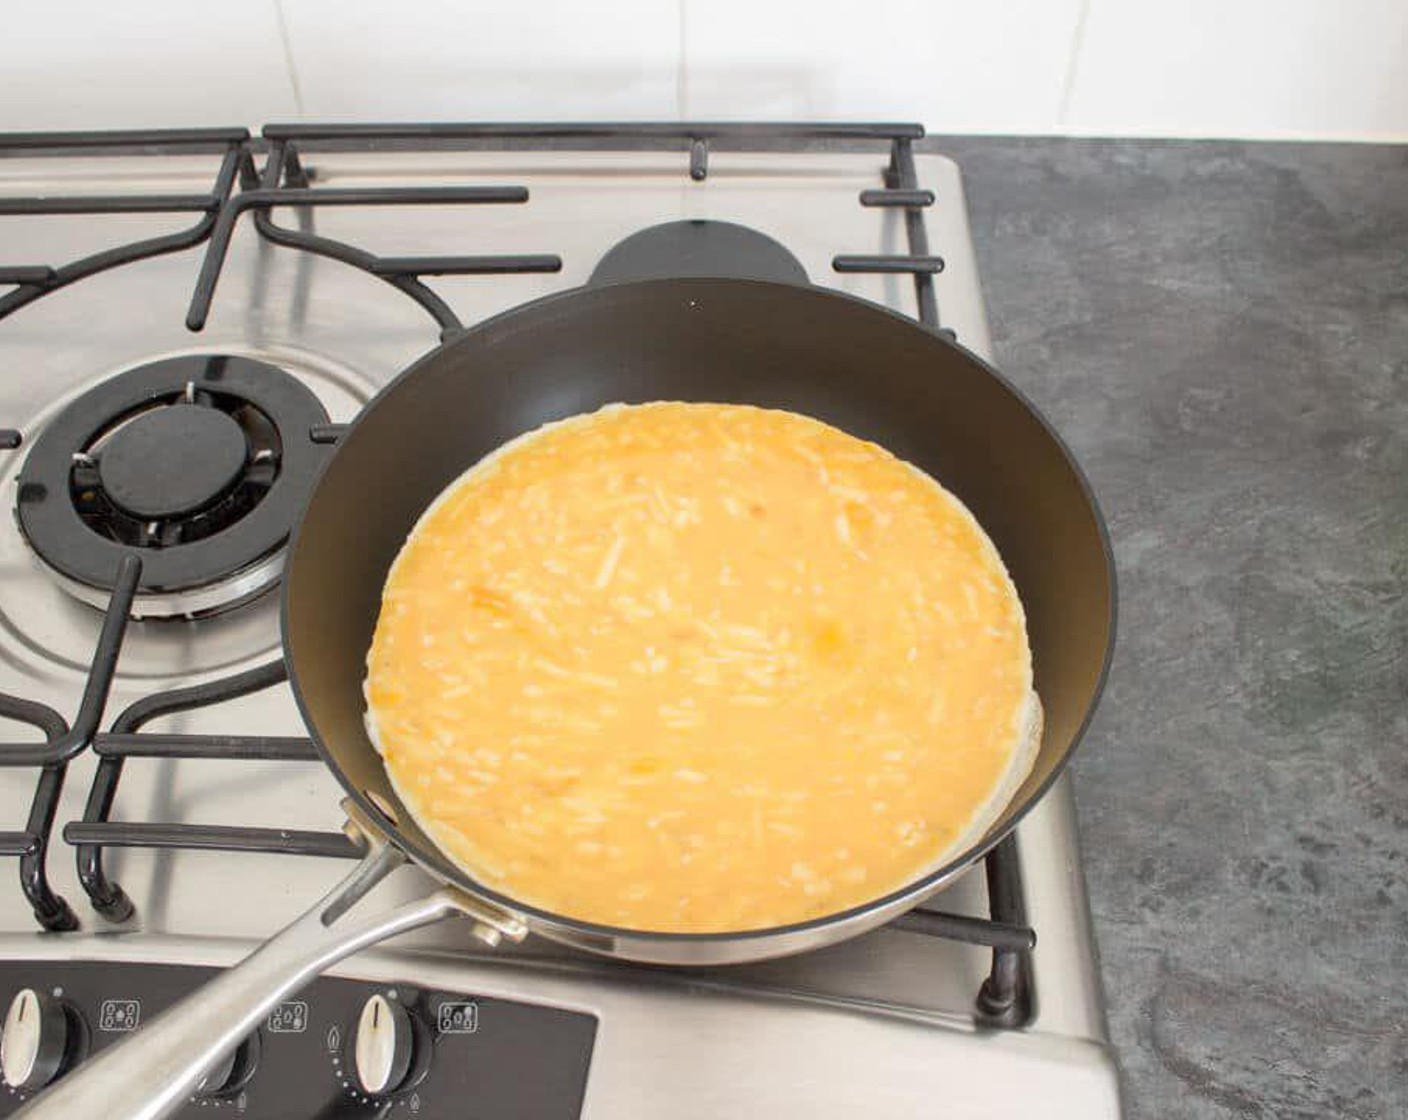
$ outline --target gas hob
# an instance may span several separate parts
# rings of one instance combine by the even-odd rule
[[[0,1001],[29,991],[31,1015],[60,1016],[64,1041],[49,1075],[58,1076],[287,923],[343,876],[356,850],[340,830],[339,788],[314,755],[283,678],[275,591],[289,524],[341,425],[413,358],[480,319],[617,268],[775,269],[894,307],[992,358],[959,170],[907,126],[294,126],[242,131],[0,136],[0,423],[13,429],[0,461],[15,515],[0,537],[0,714],[0,854],[11,856],[10,886],[0,881]],[[1118,1084],[1106,1034],[1068,783],[1061,780],[986,864],[893,925],[829,949],[763,964],[685,973],[605,962],[538,940],[490,953],[450,922],[356,956],[279,1008],[186,1111],[262,1116],[453,1114],[473,1099],[488,1113],[543,1116],[870,1115],[910,1109],[972,1118],[1038,1099],[1047,1114],[1119,1116]],[[370,1090],[354,1058],[362,1015],[386,1005],[406,1012],[415,1059],[391,1089]],[[0,1116],[43,1087],[12,1084],[0,1091]],[[381,891],[412,897],[419,872],[407,869]]]

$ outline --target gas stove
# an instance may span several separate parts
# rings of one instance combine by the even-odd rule
[[[835,288],[899,309],[992,359],[959,170],[909,125],[269,125],[255,138],[241,130],[0,135],[0,470],[14,515],[0,537],[0,830],[0,855],[11,857],[10,887],[0,882],[0,1001],[7,1001],[0,1116],[288,923],[343,875],[358,849],[343,831],[337,784],[318,762],[285,684],[275,593],[289,531],[321,463],[359,407],[414,358],[477,321],[550,292],[628,274],[771,275]],[[450,922],[354,956],[279,1008],[194,1097],[184,1113],[290,1117],[484,1114],[543,1117],[934,1114],[979,1118],[1038,1101],[1045,1115],[1119,1116],[1119,1087],[1107,1035],[1068,782],[1064,778],[977,871],[889,926],[831,948],[762,964],[690,972],[623,966],[537,940],[491,952]],[[393,1017],[405,1060],[378,1068],[365,1040],[382,1015]],[[413,898],[420,873],[407,868],[381,891]]]

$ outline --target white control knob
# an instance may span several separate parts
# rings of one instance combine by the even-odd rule
[[[17,993],[8,1009],[0,1036],[0,1071],[6,1084],[18,1090],[36,1090],[50,1083],[61,1070],[68,1041],[69,1025],[64,1008],[55,997],[27,987]]]
[[[362,1089],[372,1095],[391,1094],[404,1085],[411,1071],[416,1041],[414,1027],[409,1014],[402,1005],[379,994],[370,997],[363,1006],[356,1026],[353,1051],[356,1074]]]

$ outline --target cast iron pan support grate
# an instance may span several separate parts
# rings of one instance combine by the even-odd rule
[[[43,743],[15,742],[0,743],[0,767],[38,766],[40,773],[25,830],[0,834],[0,854],[20,856],[20,884],[40,924],[48,930],[65,931],[78,928],[78,919],[67,902],[53,891],[47,879],[46,860],[51,832],[68,762],[89,747],[97,730],[110,691],[132,603],[141,574],[142,562],[136,555],[128,555],[120,563],[75,720],[71,726],[57,712],[43,704],[9,696],[0,696],[0,715],[29,724],[45,732]]]
[[[310,739],[294,737],[187,735],[140,733],[142,727],[160,717],[218,704],[284,682],[288,675],[282,658],[239,674],[199,685],[150,695],[132,704],[115,719],[110,733],[96,736],[92,745],[100,759],[81,822],[70,823],[64,830],[64,839],[76,847],[79,878],[95,909],[113,922],[127,921],[135,907],[120,886],[107,877],[102,861],[105,847],[130,847],[261,852],[355,858],[362,853],[344,834],[284,829],[163,823],[113,822],[109,819],[126,759],[133,758],[176,759],[243,759],[273,761],[316,761],[319,757]]]
[[[445,186],[414,188],[314,188],[291,140],[273,139],[257,186],[227,199],[216,219],[185,322],[190,331],[203,330],[235,226],[242,214],[252,210],[259,234],[271,243],[334,259],[375,275],[420,304],[440,326],[442,340],[462,330],[463,325],[450,307],[418,278],[424,274],[488,274],[514,272],[558,272],[563,264],[558,256],[545,254],[508,256],[380,257],[360,248],[312,232],[312,208],[322,206],[440,205],[461,204],[525,204],[530,192],[524,186]],[[293,230],[275,223],[269,211],[276,206],[297,206],[301,229]]]
[[[101,215],[144,213],[198,213],[197,221],[187,229],[110,248],[63,265],[34,264],[0,265],[0,285],[14,285],[12,290],[0,296],[0,319],[46,295],[99,272],[144,259],[188,249],[209,239],[238,179],[246,190],[256,186],[256,173],[245,129],[193,129],[119,132],[0,133],[0,157],[33,156],[185,156],[218,152],[222,159],[210,190],[202,194],[176,195],[119,193],[88,196],[48,195],[0,199],[0,216]]]
[[[0,832],[0,854],[19,857],[21,886],[33,909],[36,918],[44,928],[53,931],[72,930],[78,928],[78,921],[69,904],[50,887],[46,869],[47,851],[57,804],[65,776],[66,764],[61,762],[42,767],[24,830]],[[44,734],[46,746],[51,746],[69,732],[67,721],[57,712],[45,705],[0,693],[0,716],[37,728]],[[0,765],[9,764],[0,754]]]
[[[913,276],[918,319],[925,325],[954,339],[954,332],[941,327],[933,277],[944,269],[944,258],[930,253],[924,210],[935,203],[933,191],[919,188],[914,160],[912,138],[896,136],[891,145],[890,163],[885,174],[886,188],[882,190],[866,190],[861,193],[860,202],[862,206],[903,209],[908,253],[897,255],[838,255],[833,258],[833,270],[843,273],[909,274]]]
[[[1016,836],[1011,833],[983,858],[989,902],[990,919],[922,910],[908,912],[889,924],[894,928],[992,948],[992,966],[978,993],[975,1006],[978,1020],[988,1026],[1016,1028],[1026,1025],[1035,1013],[1031,955],[1036,943],[1036,933],[1027,925]]]

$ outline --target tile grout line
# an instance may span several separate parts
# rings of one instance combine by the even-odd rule
[[[1065,127],[1068,117],[1085,40],[1086,28],[1092,0],[1080,0],[1074,28],[1072,34],[1067,66],[1064,74],[1054,123],[1058,131]]]
[[[688,0],[677,0],[678,24],[676,89],[677,119],[688,120],[687,32],[687,14]]]
[[[296,69],[286,17],[284,12],[282,0],[272,0],[286,67],[288,72],[297,116],[301,118],[305,116],[304,102]]]

